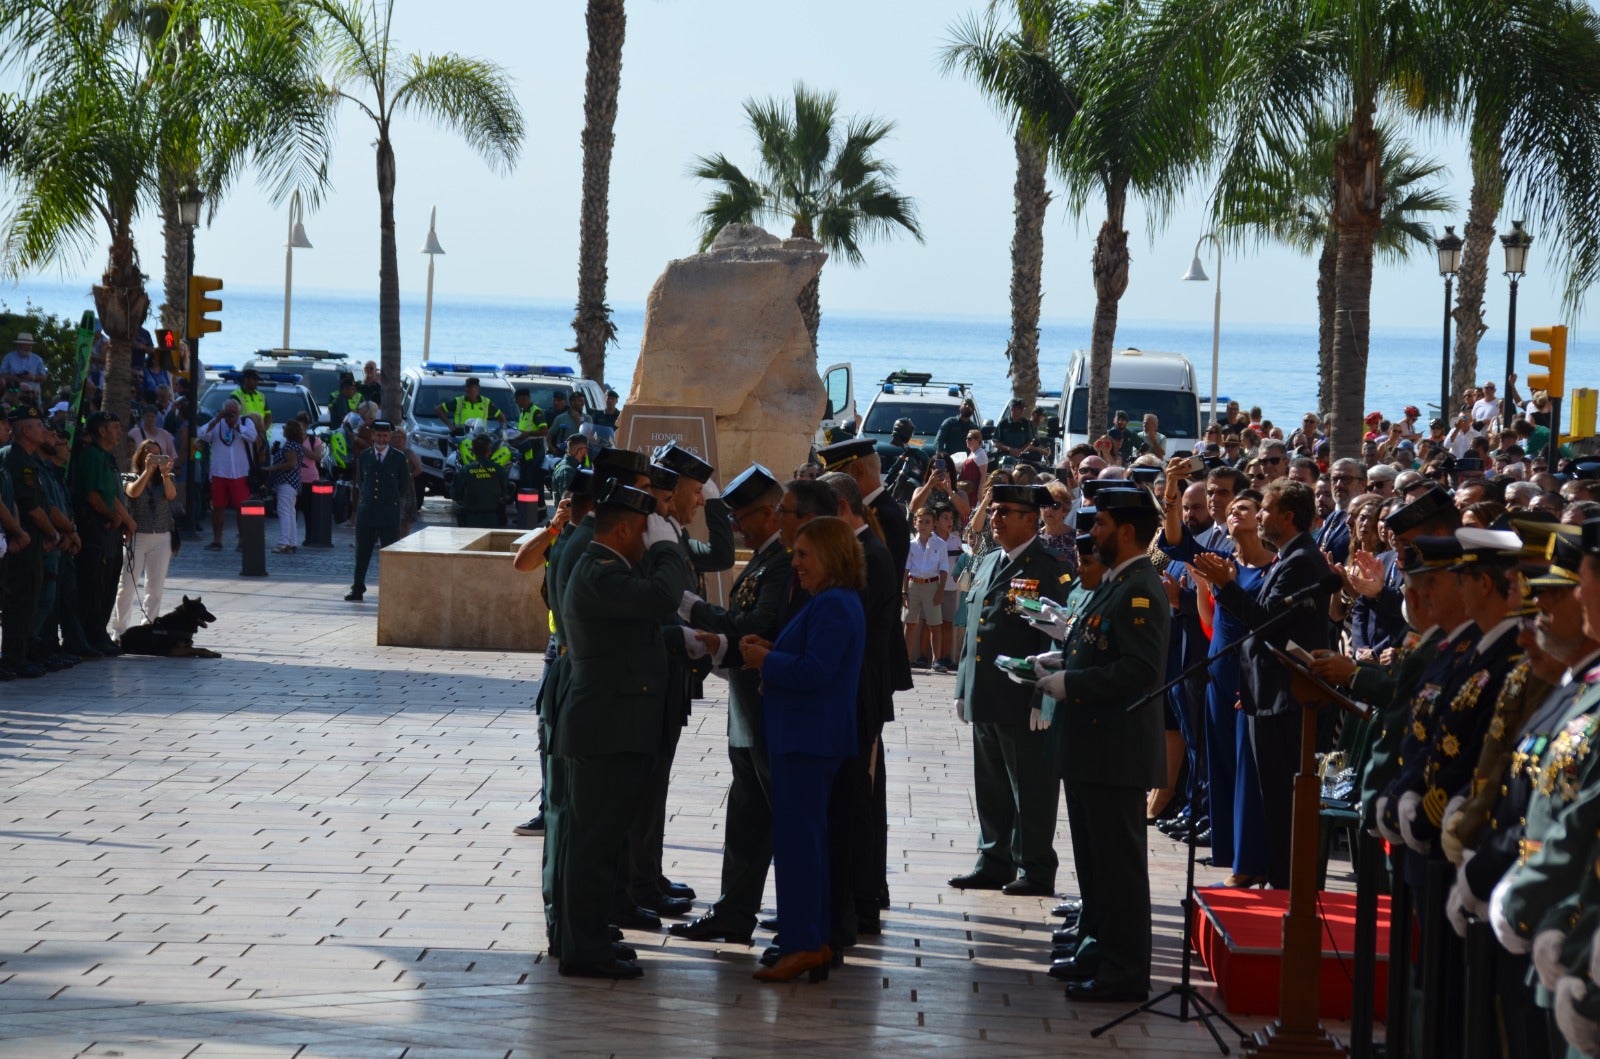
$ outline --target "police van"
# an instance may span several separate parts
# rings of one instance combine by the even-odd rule
[[[316,422],[317,404],[298,373],[259,372],[258,391],[265,399],[271,421],[268,432],[269,444],[276,446],[283,440],[283,425],[305,412]],[[226,401],[241,384],[243,372],[219,364],[216,378],[203,392],[198,408],[198,420],[203,424],[216,416]]]
[[[973,399],[971,383],[935,381],[930,373],[899,371],[891,374],[882,381],[866,412],[858,435],[871,438],[880,443],[890,442],[896,421],[907,418],[915,425],[909,445],[932,452],[940,426],[949,418],[958,416],[963,401]],[[982,423],[981,416],[975,414],[974,423]]]
[[[1118,410],[1128,412],[1130,429],[1139,430],[1142,416],[1152,412],[1158,417],[1160,433],[1168,438],[1167,452],[1197,449],[1201,430],[1200,404],[1194,366],[1184,354],[1127,348],[1113,352],[1106,415],[1111,418]],[[1076,350],[1070,360],[1060,400],[1060,420],[1065,448],[1096,441],[1113,425],[1109,422],[1090,428],[1088,421],[1090,370],[1090,350]]]
[[[329,422],[328,404],[332,396],[339,391],[339,378],[342,373],[350,373],[360,381],[360,376],[347,354],[325,350],[276,348],[257,350],[253,358],[244,362],[244,368],[254,368],[262,373],[291,373],[300,375],[305,386],[310,390],[318,410],[314,425],[337,426]]]
[[[423,471],[418,481],[419,497],[428,493],[448,495],[445,464],[458,445],[458,440],[436,413],[439,406],[450,402],[463,393],[467,377],[479,379],[480,392],[508,422],[515,422],[517,415],[513,384],[502,375],[500,366],[492,363],[457,363],[431,362],[418,367],[405,368],[402,373],[402,422],[408,438],[408,446],[418,455]]]

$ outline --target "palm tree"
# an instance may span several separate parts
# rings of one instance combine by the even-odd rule
[[[876,154],[877,145],[895,128],[892,122],[872,117],[848,119],[841,131],[836,94],[815,92],[797,82],[792,103],[784,99],[747,100],[743,105],[760,151],[758,179],[750,178],[722,154],[696,157],[691,169],[694,176],[719,183],[700,215],[702,252],[728,223],[753,223],[762,218],[789,219],[792,238],[815,240],[828,252],[841,254],[854,266],[865,261],[859,245],[865,237],[886,237],[901,228],[922,242],[914,200],[900,194],[893,184],[895,168]],[[819,275],[801,292],[798,301],[815,351],[820,320]]]
[[[1258,165],[1269,137],[1293,138],[1327,108],[1335,110],[1341,132],[1334,146],[1333,226],[1337,237],[1330,442],[1333,458],[1359,455],[1367,370],[1371,281],[1376,233],[1382,228],[1386,164],[1378,134],[1379,112],[1400,114],[1421,106],[1442,111],[1459,79],[1462,61],[1448,46],[1451,12],[1477,0],[1328,0],[1315,4],[1289,4],[1266,0],[1170,0],[1159,11],[1139,53],[1124,60],[1142,66],[1150,62],[1182,78],[1191,110],[1220,125],[1225,145],[1221,153],[1222,190]]]
[[[525,125],[508,76],[502,67],[487,61],[451,53],[439,55],[395,54],[391,34],[394,0],[308,0],[320,27],[329,92],[351,103],[374,123],[380,222],[379,317],[383,414],[398,421],[401,408],[401,360],[400,305],[394,210],[396,162],[390,133],[394,119],[403,112],[417,112],[455,131],[493,167],[511,170],[520,152]]]
[[[1527,208],[1534,229],[1563,235],[1549,241],[1557,268],[1566,273],[1567,308],[1575,308],[1594,279],[1597,250],[1592,208],[1600,196],[1595,165],[1600,159],[1596,101],[1600,96],[1600,21],[1591,7],[1562,0],[1490,0],[1467,8],[1456,38],[1472,58],[1465,66],[1472,182],[1453,319],[1456,325],[1452,392],[1459,393],[1477,380],[1476,346],[1487,329],[1482,316],[1489,261],[1494,253],[1495,221],[1510,191]]]
[[[626,19],[623,0],[588,0],[586,20],[589,44],[584,104],[582,205],[580,213],[580,249],[577,304],[573,324],[581,375],[603,383],[606,347],[615,344],[617,331],[606,297],[609,207],[609,176],[613,150]]]
[[[1049,8],[1032,0],[1012,0],[1016,18],[1013,25],[1003,25],[998,17],[1001,0],[991,0],[984,17],[969,16],[951,27],[951,42],[941,52],[941,66],[946,73],[959,72],[976,83],[1011,125],[1018,168],[1014,188],[1014,228],[1011,246],[1012,274],[1010,288],[1011,334],[1006,351],[1014,396],[1033,408],[1040,388],[1038,358],[1045,215],[1052,198],[1046,183],[1048,134],[1030,104],[1036,83],[1053,84],[1048,55]]]
[[[13,275],[89,251],[102,224],[109,243],[107,268],[93,293],[101,325],[110,340],[103,407],[121,414],[131,405],[131,342],[148,315],[149,300],[132,231],[139,212],[158,200],[174,144],[185,143],[198,175],[210,186],[220,186],[243,162],[244,152],[224,149],[223,142],[282,131],[283,124],[262,118],[262,100],[292,94],[299,75],[301,54],[293,21],[271,0],[197,0],[175,7],[162,30],[149,39],[120,16],[120,5],[89,2],[62,4],[39,0],[0,0],[0,24],[7,26],[0,55],[22,72],[19,96],[22,135],[3,172],[12,194],[0,252],[0,266]],[[251,139],[254,161],[273,154],[280,147]],[[204,47],[178,47],[178,41],[204,40]]]
[[[1269,241],[1286,245],[1302,253],[1318,255],[1317,299],[1319,328],[1318,409],[1325,412],[1330,408],[1333,371],[1334,298],[1338,233],[1333,221],[1333,153],[1340,131],[1332,115],[1323,113],[1303,135],[1288,143],[1276,135],[1268,136],[1258,170],[1236,174],[1237,184],[1218,197],[1221,210],[1215,222],[1225,241],[1257,245]],[[1421,215],[1452,211],[1455,205],[1435,180],[1446,168],[1438,161],[1419,157],[1411,144],[1397,139],[1387,125],[1380,125],[1377,134],[1386,165],[1382,223],[1375,236],[1375,252],[1389,262],[1401,262],[1421,247],[1432,251],[1432,231]]]

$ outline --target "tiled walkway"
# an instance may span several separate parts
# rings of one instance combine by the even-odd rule
[[[269,557],[270,579],[238,579],[236,554],[187,548],[174,567],[168,598],[199,593],[222,620],[201,641],[226,655],[213,661],[126,658],[90,663],[38,681],[0,684],[0,1057],[426,1056],[908,1054],[937,1050],[953,1055],[1217,1054],[1202,1028],[1145,1015],[1094,1041],[1088,1031],[1120,1007],[1071,1004],[1044,974],[1050,901],[951,891],[943,879],[971,866],[975,836],[967,730],[948,709],[952,678],[922,674],[888,733],[893,906],[880,944],[862,945],[825,985],[762,986],[750,979],[758,951],[631,933],[647,978],[620,984],[563,979],[542,953],[538,839],[513,836],[539,783],[530,701],[541,660],[521,655],[374,648],[375,604],[345,605],[351,534],[337,531],[333,551]],[[669,875],[715,896],[727,775],[723,701],[700,703],[678,753],[668,834]],[[1177,976],[1183,859],[1179,847],[1152,831],[1159,987]],[[1064,893],[1073,890],[1064,814],[1058,838]]]

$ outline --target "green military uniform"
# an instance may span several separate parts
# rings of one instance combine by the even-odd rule
[[[560,595],[561,625],[572,667],[566,698],[551,721],[552,754],[567,759],[568,799],[556,915],[562,968],[603,968],[614,962],[607,923],[629,825],[640,810],[667,719],[662,691],[668,670],[661,622],[666,615],[675,614],[690,577],[679,548],[665,541],[651,546],[636,569],[604,545],[592,542],[573,563],[570,576]]]
[[[1161,685],[1166,669],[1170,611],[1162,581],[1147,557],[1139,556],[1110,571],[1086,602],[1063,649],[1065,697],[1055,711],[1061,757],[1058,771],[1065,781],[1076,872],[1082,900],[1076,963],[1093,972],[1098,983],[1137,992],[1148,988],[1152,942],[1145,813],[1145,791],[1165,783],[1162,700],[1151,694]]]
[[[975,802],[979,821],[978,862],[967,882],[952,881],[953,885],[993,886],[1019,879],[1047,893],[1053,888],[1059,861],[1053,847],[1058,804],[1055,769],[1049,757],[1051,739],[1047,731],[1030,729],[1033,689],[1013,681],[994,664],[998,656],[1024,657],[1048,651],[1051,641],[1017,612],[1016,596],[1060,593],[1072,577],[1035,536],[1014,558],[998,546],[978,561],[967,598],[966,642],[958,670],[956,696],[973,728]],[[1039,503],[1018,495],[1014,503]],[[1013,581],[1032,582],[1013,591]],[[1028,492],[1033,487],[998,487]]]
[[[587,548],[594,535],[594,517],[589,513],[580,522],[566,526],[547,556],[545,590],[559,655],[548,665],[539,689],[536,706],[547,751],[545,786],[545,834],[542,852],[542,886],[550,951],[559,953],[559,924],[555,912],[564,861],[565,815],[567,787],[566,761],[553,750],[554,736],[550,723],[558,713],[569,683],[570,663],[563,640],[560,601],[575,558]]]
[[[19,520],[32,539],[26,549],[10,549],[4,559],[3,601],[0,605],[0,661],[13,672],[30,666],[39,599],[44,575],[44,539],[29,514],[46,502],[43,495],[38,462],[14,442],[0,452],[12,490],[12,498]],[[30,413],[37,419],[37,409],[30,409]]]
[[[355,463],[360,496],[356,517],[356,564],[351,593],[358,598],[366,591],[365,578],[374,546],[385,547],[398,539],[402,502],[405,491],[412,488],[409,464],[403,454],[391,444],[380,459],[377,446],[365,450]]]
[[[492,458],[484,460],[472,459],[459,466],[452,482],[452,499],[454,503],[457,525],[463,527],[496,527],[505,525],[505,502],[507,473],[504,466]]]
[[[509,468],[513,455],[509,447],[502,442],[491,453],[490,460],[502,468]],[[459,442],[458,449],[459,459],[463,463],[473,458],[473,437],[465,437]]]
[[[551,482],[551,490],[553,498],[557,501],[565,494],[573,477],[578,471],[586,468],[590,462],[586,459],[580,462],[569,455],[563,457],[552,471]]]
[[[1350,688],[1352,697],[1378,709],[1378,721],[1367,730],[1370,742],[1364,770],[1359,778],[1363,829],[1375,829],[1374,814],[1376,800],[1398,773],[1400,744],[1408,730],[1412,709],[1412,699],[1423,679],[1423,674],[1432,666],[1447,642],[1444,630],[1435,626],[1420,634],[1413,632],[1397,651],[1397,658],[1388,666],[1364,664],[1358,666],[1352,678]]]

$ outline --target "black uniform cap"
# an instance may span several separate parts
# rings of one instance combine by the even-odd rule
[[[996,485],[992,488],[992,498],[994,503],[1006,503],[1035,508],[1041,508],[1055,502],[1044,486],[1032,485]]]
[[[1431,485],[1428,489],[1386,517],[1384,521],[1390,532],[1397,535],[1407,532],[1427,523],[1445,511],[1454,507],[1454,503],[1449,493],[1437,485]]]
[[[1109,511],[1147,511],[1159,514],[1159,508],[1154,499],[1146,489],[1125,487],[1118,489],[1104,489],[1099,491],[1095,497],[1097,509]]]
[[[589,469],[580,469],[572,475],[567,484],[567,493],[575,498],[594,496],[595,476],[593,471]]]
[[[1528,581],[1529,587],[1534,590],[1550,588],[1573,588],[1578,584],[1583,550],[1581,543],[1582,529],[1567,526],[1547,527],[1540,526],[1552,530],[1545,542],[1545,556],[1548,566],[1545,571],[1530,577]]]
[[[647,492],[621,484],[613,480],[603,488],[596,502],[597,506],[627,510],[646,515],[655,513],[657,505],[654,497]]]
[[[736,512],[755,503],[782,486],[767,468],[757,463],[750,466],[731,481],[723,494],[723,500],[731,510]]]
[[[680,476],[675,470],[657,463],[652,463],[649,468],[650,485],[653,489],[668,491],[675,489]]]
[[[674,472],[677,476],[690,478],[702,484],[709,480],[713,472],[711,465],[675,442],[669,442],[656,448],[652,455],[653,462]]]
[[[876,443],[870,438],[852,438],[822,447],[816,451],[816,459],[825,470],[834,471],[855,460],[866,456],[876,451]]]
[[[1410,546],[1404,572],[1409,574],[1449,569],[1461,559],[1464,550],[1460,541],[1453,536],[1424,536],[1415,539]]]
[[[1087,534],[1094,523],[1098,512],[1095,507],[1080,507],[1076,515],[1076,530],[1081,534]]]
[[[36,405],[28,404],[22,404],[12,407],[6,416],[9,422],[17,422],[29,420],[42,420],[46,417]]]
[[[1088,533],[1081,533],[1076,536],[1076,544],[1080,558],[1085,557],[1093,557],[1095,553],[1095,544],[1093,536]]]
[[[594,469],[599,479],[614,478],[619,472],[631,475],[649,475],[650,460],[644,454],[621,448],[609,448],[602,451],[592,459]]]

